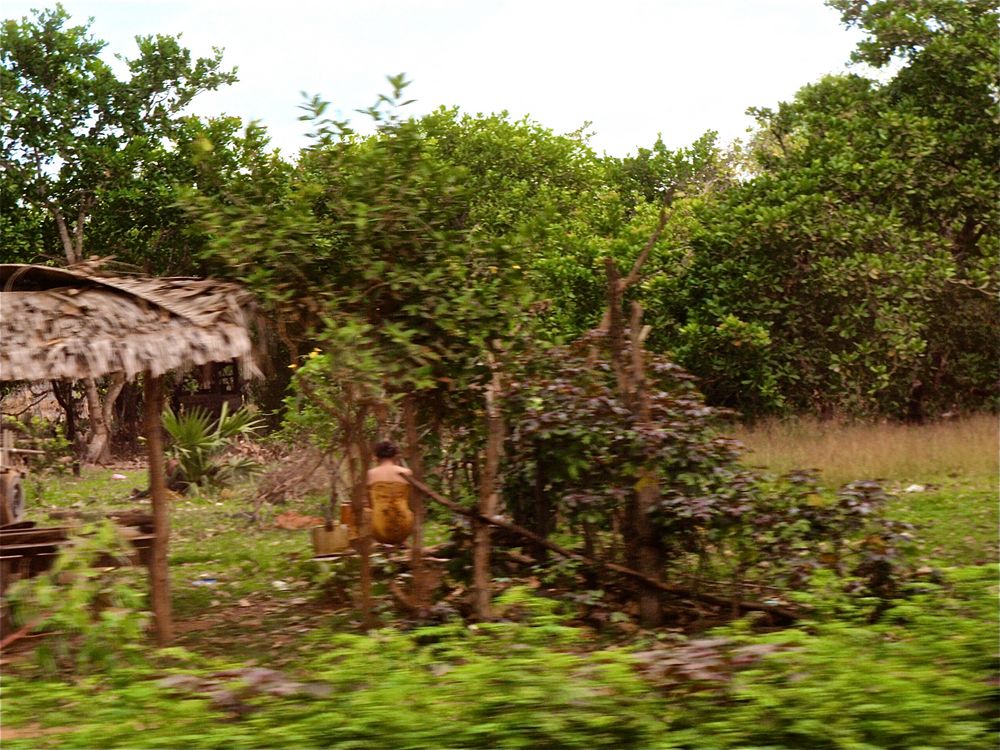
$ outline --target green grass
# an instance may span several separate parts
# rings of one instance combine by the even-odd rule
[[[112,511],[136,506],[136,502],[128,497],[132,489],[144,489],[149,482],[146,469],[118,469],[84,468],[80,477],[74,477],[68,474],[41,474],[29,473],[26,480],[26,513],[28,518],[41,521],[50,511],[72,509],[83,513]],[[110,478],[117,473],[126,476],[126,480],[114,480]]]
[[[983,487],[981,483],[950,480],[923,492],[917,493],[900,492],[891,504],[889,514],[892,518],[913,523],[917,528],[917,534],[922,543],[923,554],[930,562],[947,565],[973,565],[997,561],[1000,557],[998,526],[1000,521],[996,489]]]
[[[312,515],[316,512],[315,499],[307,499],[280,507],[265,507],[258,522],[250,518],[252,487],[246,486],[214,493],[173,497],[169,554],[172,602],[179,644],[205,653],[277,663],[287,661],[296,654],[294,647],[276,654],[272,648],[274,631],[290,630],[298,637],[301,619],[320,626],[333,616],[333,611],[315,606],[307,577],[312,573],[308,561],[312,554],[309,532],[275,528],[274,515],[288,509]],[[87,468],[80,477],[28,475],[26,517],[42,524],[63,525],[69,522],[59,514],[68,511],[81,515],[83,522],[101,518],[107,512],[129,509],[149,510],[149,501],[128,497],[133,488],[144,488],[148,481],[146,470]],[[111,480],[112,474],[125,474],[126,480]],[[211,585],[202,585],[208,577],[215,580]]]

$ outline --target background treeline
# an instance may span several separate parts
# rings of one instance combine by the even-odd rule
[[[440,406],[481,377],[483,352],[493,340],[571,341],[598,324],[606,304],[603,257],[627,270],[654,236],[641,277],[626,294],[641,303],[652,332],[647,345],[697,375],[709,403],[735,408],[749,418],[790,413],[919,419],[957,410],[995,408],[1000,341],[996,302],[999,165],[996,8],[993,0],[831,2],[847,23],[867,32],[854,57],[868,66],[809,84],[777,109],[754,109],[758,125],[745,144],[726,146],[710,132],[687,148],[669,149],[660,141],[623,158],[595,154],[584,131],[558,135],[537,122],[443,108],[408,119],[402,76],[390,78],[390,91],[367,113],[378,125],[374,135],[357,134],[348,123],[330,120],[319,96],[305,104],[312,145],[293,156],[272,151],[264,128],[227,117],[204,119],[183,114],[191,97],[235,80],[218,56],[196,60],[171,37],[143,38],[124,78],[102,61],[103,45],[59,8],[3,25],[3,107],[0,203],[3,260],[64,263],[105,255],[156,274],[212,274],[238,278],[257,290],[274,325],[269,405],[280,404],[290,372],[287,366],[318,345],[371,360],[351,367],[389,370],[400,392],[422,392]]]

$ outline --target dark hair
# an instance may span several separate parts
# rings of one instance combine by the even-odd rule
[[[399,452],[398,448],[390,441],[381,441],[374,446],[374,455],[380,460],[395,458]]]

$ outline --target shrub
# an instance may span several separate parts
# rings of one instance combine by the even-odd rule
[[[219,418],[213,422],[207,411],[197,407],[178,415],[168,408],[163,414],[163,424],[172,441],[167,454],[178,461],[185,481],[200,486],[211,483],[224,484],[240,476],[253,472],[257,467],[256,462],[242,457],[223,455],[233,442],[239,438],[253,433],[263,423],[244,407],[230,414],[224,402]]]

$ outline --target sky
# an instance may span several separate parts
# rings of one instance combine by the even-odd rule
[[[191,111],[204,115],[228,114],[263,121],[275,145],[290,156],[306,144],[307,123],[298,121],[304,91],[331,102],[330,113],[350,120],[363,131],[364,116],[353,113],[387,92],[386,75],[404,72],[413,83],[406,93],[417,102],[408,108],[416,116],[446,104],[471,113],[508,111],[513,117],[527,116],[559,133],[575,131],[588,122],[595,151],[621,156],[652,145],[659,133],[671,149],[688,144],[708,130],[716,130],[723,141],[744,137],[753,120],[744,113],[749,106],[773,106],[824,75],[843,72],[860,34],[841,25],[837,13],[816,0],[286,0],[62,0],[76,23],[93,16],[92,34],[108,43],[107,54],[135,55],[135,35],[178,34],[196,57],[210,54],[213,47],[223,48],[226,65],[238,67],[239,84],[198,97]],[[34,8],[52,5],[44,0],[1,0],[3,18],[19,18]]]

